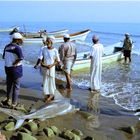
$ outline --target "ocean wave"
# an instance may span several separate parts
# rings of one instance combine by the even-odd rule
[[[132,53],[133,54],[140,56],[140,51],[138,50],[133,50]]]
[[[107,98],[113,98],[115,102],[115,104],[116,104],[125,109],[130,111],[134,111],[138,109],[140,109],[140,97],[139,93],[140,89],[137,84],[136,86],[135,84],[135,86],[131,83],[119,83],[121,84],[115,83],[103,83],[101,87],[101,92],[100,90],[101,95]],[[84,79],[82,80],[75,80],[75,82],[73,78],[74,83],[77,87],[81,89],[88,90],[90,86],[90,82],[89,81]]]
[[[118,33],[112,32],[108,32],[96,31],[91,31],[97,34],[102,34],[111,35],[124,36],[124,33]],[[140,37],[140,34],[130,34],[130,36],[135,37]]]
[[[123,83],[119,84],[104,84],[104,87],[101,93],[102,93],[103,96],[108,97],[112,97],[114,99],[115,103],[116,104],[127,110],[135,111],[136,110],[140,108],[140,97],[139,93],[140,89],[138,86],[139,85],[134,85],[131,83]]]

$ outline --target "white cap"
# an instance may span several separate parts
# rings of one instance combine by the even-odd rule
[[[129,33],[125,33],[125,36],[129,36],[130,34]]]
[[[99,37],[95,35],[92,37],[92,40],[98,41],[99,39]]]
[[[53,43],[55,41],[55,37],[53,36],[48,36],[48,37]]]
[[[62,37],[66,38],[70,38],[70,35],[68,34],[66,34]]]
[[[23,36],[19,33],[15,33],[12,35],[12,39],[23,39]]]

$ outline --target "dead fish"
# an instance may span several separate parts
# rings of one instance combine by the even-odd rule
[[[28,114],[23,113],[23,112],[11,109],[3,108],[0,107],[0,112],[2,112],[10,116],[11,116],[16,119],[16,121],[15,128],[12,130],[15,130],[22,126],[22,125],[26,119],[43,119],[52,118],[57,116],[66,114],[70,112],[73,112],[77,110],[74,106],[70,104],[69,100],[65,99],[58,99],[60,100],[56,100],[52,102],[51,103],[46,105],[46,104],[42,106],[38,109],[33,112],[32,112]]]

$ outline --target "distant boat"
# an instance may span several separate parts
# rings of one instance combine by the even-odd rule
[[[0,28],[0,32],[11,32],[15,29],[19,30],[19,27],[15,26],[14,27],[4,28]]]
[[[62,29],[64,30],[60,30],[49,32],[48,32],[45,30],[41,30],[38,32],[24,32],[22,33],[24,37],[29,38],[40,38],[46,35],[51,36],[49,35],[58,36],[63,35],[67,33],[69,31],[66,29]]]
[[[103,63],[104,64],[110,63],[112,62],[121,60],[124,56],[123,56],[121,43],[115,43],[114,46],[114,51],[109,53],[109,54],[106,55],[106,54],[102,57]],[[90,68],[90,64],[91,60],[88,58],[89,54],[89,52],[85,52],[87,53],[79,53],[76,61],[75,62],[75,63],[72,69],[73,71],[82,70]],[[113,46],[112,44],[111,46]]]
[[[90,30],[88,29],[83,31],[77,32],[70,34],[70,40],[73,41],[77,40],[80,41],[85,41],[85,40],[87,36],[90,32]],[[24,38],[24,43],[27,44],[34,44],[34,43],[38,44],[42,44],[42,39],[44,38],[39,38],[41,37],[37,38]],[[59,36],[56,36],[55,38],[55,42],[53,43],[57,43],[64,42],[63,37],[63,35]]]

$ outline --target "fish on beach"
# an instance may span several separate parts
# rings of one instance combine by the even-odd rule
[[[16,123],[14,129],[12,130],[15,130],[21,127],[25,120],[28,119],[46,119],[51,118],[62,115],[72,112],[76,111],[77,109],[76,110],[75,106],[71,105],[69,100],[67,99],[58,99],[48,104],[42,105],[41,107],[34,111],[27,114],[24,113],[20,111],[12,109],[4,108],[0,107],[0,112],[2,112],[8,115],[14,117],[12,118],[16,119]]]

